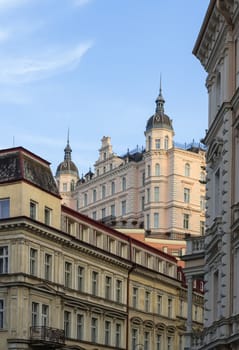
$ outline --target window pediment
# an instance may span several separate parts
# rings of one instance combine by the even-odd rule
[[[216,138],[212,143],[209,148],[207,154],[207,162],[211,164],[211,166],[215,166],[218,162],[221,157],[223,145],[223,140],[220,138]]]

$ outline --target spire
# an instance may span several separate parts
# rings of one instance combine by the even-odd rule
[[[160,114],[164,114],[164,105],[165,101],[162,94],[162,89],[161,78],[161,74],[160,76],[160,85],[159,94],[155,102],[156,102],[156,113]]]
[[[71,160],[71,154],[72,150],[69,143],[69,129],[68,127],[67,140],[67,144],[64,150],[65,153],[64,160],[68,160],[67,161]]]

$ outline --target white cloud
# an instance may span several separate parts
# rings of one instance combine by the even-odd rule
[[[74,4],[77,6],[83,6],[91,2],[91,0],[74,0]]]
[[[54,74],[60,73],[62,71],[70,70],[75,69],[78,65],[81,59],[92,46],[92,44],[88,42],[80,45],[68,51],[51,53],[40,58],[14,58],[12,59],[8,57],[0,59],[0,64],[1,68],[0,73],[0,83],[25,83],[38,80],[44,79]]]
[[[0,0],[0,11],[4,11],[12,8],[21,6],[27,3],[28,2],[30,1],[28,0]]]

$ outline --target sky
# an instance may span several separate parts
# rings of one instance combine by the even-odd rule
[[[210,0],[4,0],[0,0],[0,126],[1,130],[0,149],[21,146],[50,162],[54,174],[58,164],[63,160],[68,131],[73,159],[81,175],[94,167],[103,136],[110,136],[114,152],[121,155],[137,146],[141,147],[145,145],[144,131],[148,118],[155,113],[155,100],[158,95],[161,76],[162,90],[165,101],[165,112],[173,121],[176,142],[188,143],[193,140],[198,141],[204,137],[207,126],[208,101],[205,84],[206,74],[199,61],[193,56],[192,51]]]

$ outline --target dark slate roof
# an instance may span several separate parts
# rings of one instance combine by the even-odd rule
[[[17,147],[19,148],[15,148],[0,150],[0,184],[1,184],[23,180],[29,182],[45,191],[49,192],[55,195],[60,196],[52,173],[50,167],[50,163],[41,158],[27,150],[21,147]]]

